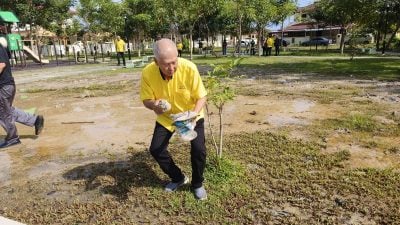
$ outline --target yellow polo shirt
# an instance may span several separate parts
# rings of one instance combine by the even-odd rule
[[[159,123],[167,129],[171,131],[175,130],[172,119],[170,118],[170,114],[174,114],[191,110],[193,110],[198,99],[205,97],[207,94],[196,65],[190,61],[182,58],[178,58],[178,64],[177,69],[173,76],[169,81],[164,79],[161,74],[159,67],[154,62],[146,66],[142,71],[140,95],[141,101],[149,99],[153,100],[160,99],[166,99],[171,105],[171,109],[170,111],[157,116],[157,122]],[[196,119],[204,118],[204,109],[202,109]]]
[[[267,40],[267,47],[273,47],[274,45],[274,39],[271,37],[270,36]]]
[[[184,49],[183,48],[183,44],[182,43],[178,43],[177,45],[177,49],[180,50]]]
[[[117,52],[124,52],[125,50],[125,43],[121,38],[118,42],[118,40],[115,41],[116,51]]]

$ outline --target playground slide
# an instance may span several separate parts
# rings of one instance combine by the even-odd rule
[[[40,58],[28,47],[26,46],[23,46],[23,49],[25,53],[35,61],[35,62],[40,63],[48,64],[49,62],[49,60],[42,59],[40,62]]]

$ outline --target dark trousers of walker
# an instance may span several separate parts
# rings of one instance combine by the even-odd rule
[[[127,66],[126,65],[125,59],[124,52],[117,52],[117,56],[118,66],[120,65],[120,58],[122,58],[123,64],[123,66]]]
[[[171,156],[168,150],[168,146],[170,138],[172,137],[173,133],[168,130],[160,124],[156,122],[156,124],[153,135],[150,148],[150,153],[158,163],[163,171],[168,175],[173,182],[178,182],[182,180],[184,176],[180,168],[176,165]],[[191,157],[192,175],[192,180],[191,182],[192,188],[197,188],[202,186],[204,179],[203,175],[205,167],[206,161],[206,152],[204,130],[204,119],[201,119],[196,122],[195,130],[197,133],[197,137],[191,141],[191,149],[190,153]],[[183,152],[188,150],[182,149]]]
[[[275,56],[278,56],[280,53],[280,48],[281,47],[277,46],[275,48]]]

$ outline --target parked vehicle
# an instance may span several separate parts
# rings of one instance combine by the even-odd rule
[[[345,37],[345,41],[344,43],[345,45],[349,45],[351,42],[355,44],[367,44],[372,43],[373,37],[373,35],[371,34],[367,34],[353,35],[353,36],[349,34]]]
[[[321,45],[328,46],[329,42],[330,41],[326,38],[322,37],[315,37],[317,38],[313,38],[308,41],[302,42],[301,45],[304,46]]]
[[[285,40],[282,40],[282,46],[284,47],[288,47],[286,46],[290,45],[290,42]]]

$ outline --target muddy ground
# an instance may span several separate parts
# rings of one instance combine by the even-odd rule
[[[19,124],[18,128],[22,144],[0,151],[0,194],[3,199],[16,195],[15,190],[39,182],[44,184],[44,190],[38,190],[33,185],[27,193],[48,198],[69,199],[72,192],[84,192],[75,189],[65,177],[65,173],[81,166],[111,161],[125,160],[132,152],[146,152],[153,131],[155,115],[143,107],[138,95],[139,90],[140,70],[123,69],[107,64],[97,64],[38,69],[32,70],[27,69],[14,72],[18,90],[14,106],[44,115],[45,119],[45,127],[42,134],[36,138],[34,129]],[[356,102],[368,102],[382,106],[385,115],[395,115],[386,117],[378,116],[374,119],[384,124],[398,123],[394,118],[400,113],[400,84],[395,82],[385,82],[348,79],[333,80],[317,78],[312,74],[273,74],[263,75],[263,71],[247,71],[242,69],[248,76],[235,85],[239,93],[237,97],[226,105],[224,121],[226,133],[251,132],[261,130],[277,133],[284,133],[294,138],[315,141],[324,145],[323,151],[330,153],[346,149],[350,151],[351,157],[346,166],[350,168],[390,168],[399,169],[400,154],[384,154],[389,149],[393,149],[400,145],[400,137],[376,137],[377,146],[366,146],[358,139],[351,138],[351,131],[338,130],[322,138],[318,137],[310,127],[322,120],[339,117],[350,108],[357,112]],[[7,211],[7,206],[0,200],[0,214]],[[357,92],[347,98],[344,94]],[[211,119],[216,123],[217,118],[214,114]],[[200,66],[202,72],[208,68]],[[20,208],[25,212],[30,209]],[[342,102],[334,100],[343,98]],[[8,204],[13,201],[7,200]]]

